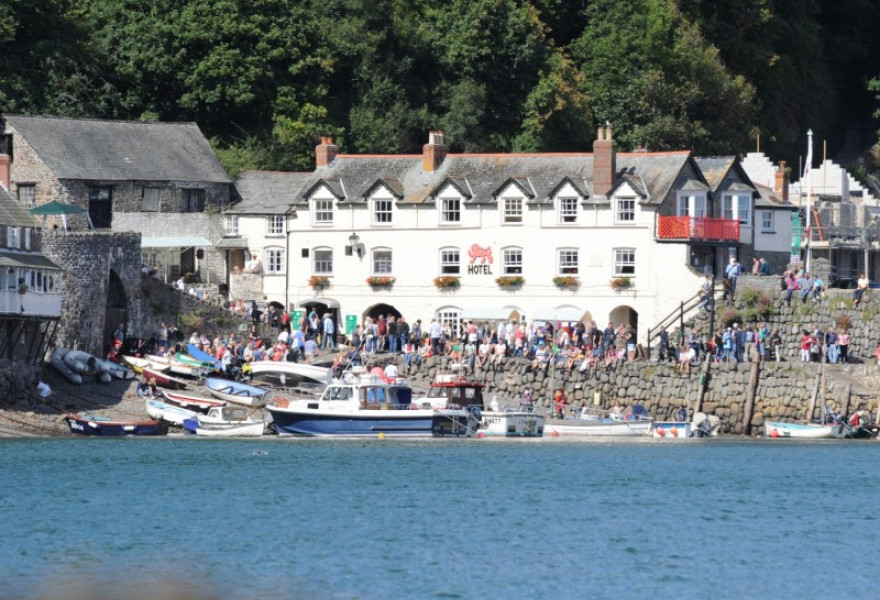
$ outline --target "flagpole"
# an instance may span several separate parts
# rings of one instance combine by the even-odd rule
[[[803,177],[807,180],[806,226],[805,232],[807,241],[805,261],[805,273],[811,273],[811,240],[812,236],[811,225],[812,210],[811,203],[812,190],[811,177],[811,169],[813,145],[813,133],[811,128],[807,133],[808,137],[808,145],[807,158],[804,167]]]

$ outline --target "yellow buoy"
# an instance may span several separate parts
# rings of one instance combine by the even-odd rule
[[[384,439],[385,435],[385,434],[381,432],[377,434],[379,439]]]

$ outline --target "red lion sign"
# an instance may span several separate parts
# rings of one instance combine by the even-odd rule
[[[482,265],[488,263],[493,265],[492,247],[481,247],[477,244],[473,244],[468,251],[468,255],[470,258],[470,264],[474,264],[479,259]]]

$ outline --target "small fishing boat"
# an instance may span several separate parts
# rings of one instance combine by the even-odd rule
[[[221,369],[221,361],[210,354],[202,350],[197,346],[193,344],[187,344],[187,353],[194,358],[205,363],[209,363],[217,370]]]
[[[181,362],[171,357],[166,357],[147,354],[145,358],[155,364],[168,364],[170,372],[179,375],[192,378],[201,378],[206,376],[214,369],[211,367],[197,366]]]
[[[162,393],[166,403],[199,413],[206,414],[210,408],[224,406],[228,403],[224,400],[194,396],[169,390],[163,390]]]
[[[264,405],[266,401],[265,396],[269,393],[267,389],[247,384],[242,382],[218,378],[207,378],[204,383],[205,386],[213,396],[222,400],[251,407],[259,407]]]
[[[651,430],[652,437],[659,439],[675,439],[694,438],[713,437],[717,436],[721,423],[720,419],[716,416],[707,414],[698,411],[694,416],[692,421],[655,421]]]
[[[812,423],[794,423],[778,421],[765,420],[764,425],[764,433],[765,437],[775,439],[779,438],[812,439],[839,439],[847,437],[848,429],[846,423],[832,423],[828,424]]]
[[[81,416],[69,414],[65,417],[71,433],[79,435],[101,436],[106,437],[135,436],[154,436],[167,434],[168,425],[165,421],[147,420],[114,420],[104,417],[86,414]]]
[[[187,419],[184,423],[185,428],[199,436],[214,437],[231,437],[262,436],[265,431],[265,422],[261,419],[254,419],[249,416],[246,408],[237,406],[223,406],[221,407],[212,407],[207,414],[199,414],[191,419]]]
[[[125,355],[122,355],[121,360],[137,373],[141,375],[143,368],[147,367],[156,372],[165,372],[170,369],[170,365],[158,363],[155,364],[151,361],[144,358]]]
[[[157,385],[170,389],[187,389],[189,382],[172,376],[164,372],[157,371],[150,367],[143,367],[142,372],[143,376],[148,379],[155,379]]]
[[[652,428],[653,420],[639,404],[635,406],[632,414],[622,415],[616,413],[606,414],[584,407],[576,418],[572,418],[561,420],[549,420],[545,426],[545,435],[553,437],[622,437],[645,436],[649,434]]]
[[[487,407],[485,403],[484,392],[485,385],[462,376],[451,374],[437,374],[422,403],[435,409],[479,407],[481,416],[480,427],[476,437],[542,437],[545,425],[545,416],[530,410],[523,410],[512,408],[498,409],[497,397]]]
[[[203,369],[214,370],[215,368],[215,361],[208,362],[193,357],[187,354],[179,353],[175,353],[174,358],[178,362],[195,367],[199,367]]]
[[[145,409],[148,416],[157,421],[166,421],[174,425],[181,426],[185,420],[196,417],[197,413],[191,410],[180,407],[163,401],[158,399],[151,399],[149,398],[145,400]]]
[[[267,407],[279,435],[328,436],[414,437],[451,436],[472,437],[479,427],[479,407],[452,409],[435,409],[429,406],[415,406],[412,402],[412,389],[401,379],[388,380],[377,366],[375,372],[365,373],[361,367],[354,367],[325,388],[320,398],[292,399],[275,397]]]
[[[125,380],[135,378],[135,372],[125,364],[118,363],[107,359],[103,359],[100,361],[102,365],[113,378]]]

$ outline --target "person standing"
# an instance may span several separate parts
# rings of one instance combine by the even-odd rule
[[[838,337],[833,326],[829,326],[826,336],[827,359],[829,363],[836,364],[838,360],[838,350],[837,341]]]
[[[433,355],[437,356],[441,354],[440,341],[442,333],[442,328],[435,318],[431,322],[429,326],[429,333]]]
[[[335,336],[335,325],[330,313],[325,313],[323,321],[323,334],[321,344],[322,349],[329,349],[334,350],[336,349]]]
[[[396,354],[398,350],[399,335],[396,318],[392,315],[389,315],[386,326],[387,330],[388,350],[390,354]]]
[[[725,271],[725,275],[728,281],[728,293],[727,298],[732,300],[735,296],[736,290],[736,284],[738,276],[741,274],[742,270],[741,266],[735,257],[731,257],[728,265]]]
[[[409,341],[410,337],[410,328],[403,315],[397,319],[397,333],[399,340],[399,348],[403,349],[404,345]]]
[[[565,397],[561,388],[558,388],[554,395],[554,403],[555,417],[558,419],[565,419]]]
[[[850,343],[850,335],[846,329],[844,329],[837,335],[837,344],[839,352],[839,360],[843,363],[847,363],[848,359],[848,347]]]

